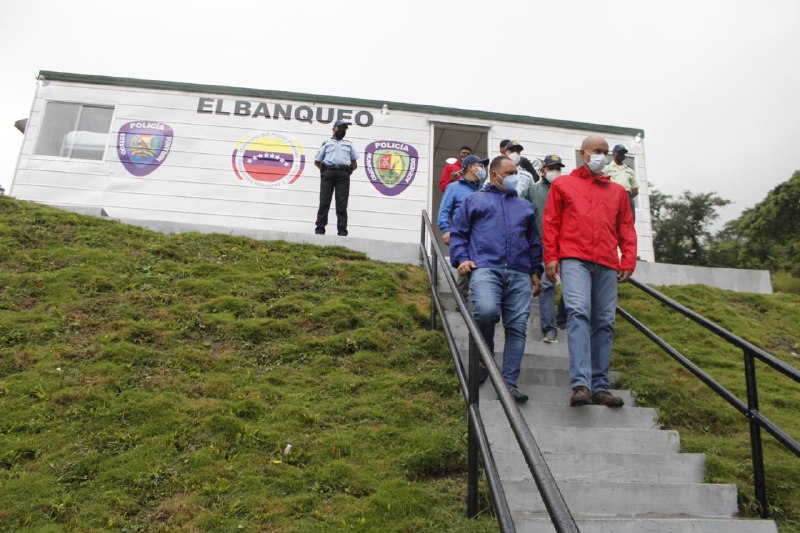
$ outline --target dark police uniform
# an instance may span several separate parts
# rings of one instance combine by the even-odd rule
[[[348,139],[337,140],[332,137],[323,143],[314,161],[321,163],[321,175],[319,207],[315,227],[315,233],[324,235],[333,194],[335,190],[335,204],[338,235],[347,236],[347,209],[349,194],[351,167],[351,162],[357,159],[356,149]],[[336,126],[341,124],[337,121]]]

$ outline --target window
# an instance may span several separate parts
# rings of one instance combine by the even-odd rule
[[[62,102],[48,102],[46,108],[35,151],[36,155],[54,156],[75,159],[102,160],[108,140],[112,117],[114,108]]]

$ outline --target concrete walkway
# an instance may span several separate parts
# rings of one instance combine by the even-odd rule
[[[538,303],[534,300],[519,386],[531,399],[519,406],[580,528],[583,533],[775,533],[777,529],[773,521],[737,519],[737,490],[734,484],[704,484],[705,455],[680,453],[680,441],[678,432],[660,429],[656,410],[635,406],[635,394],[630,391],[613,391],[625,398],[625,407],[615,409],[599,406],[569,407],[568,348],[565,331],[560,331],[557,344],[542,343],[538,318]],[[480,389],[481,413],[518,532],[555,532],[530,473],[504,414],[493,385],[488,380]],[[448,310],[447,317],[456,334],[465,365],[468,352],[467,330],[459,313]],[[495,336],[496,364],[502,365],[503,325],[498,323]],[[452,295],[443,293],[449,310],[456,309]]]

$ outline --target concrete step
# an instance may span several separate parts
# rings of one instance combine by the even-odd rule
[[[738,511],[736,486],[732,484],[667,483],[603,481],[599,482],[573,481],[559,481],[558,485],[573,515],[586,515],[614,517],[645,515],[654,515],[683,517],[692,516],[711,518],[733,517]],[[545,506],[533,481],[509,481],[502,484],[512,512],[546,512]]]
[[[530,396],[529,402],[541,404],[549,404],[568,405],[572,392],[568,387],[560,386],[542,385],[540,384],[531,386],[525,385],[521,385],[525,393]],[[479,393],[481,401],[486,400],[498,400],[496,389],[488,381],[480,387]],[[635,406],[635,399],[630,390],[615,390],[613,389],[609,391],[616,396],[622,397],[626,406]]]
[[[774,522],[770,520],[761,520],[726,518],[681,518],[653,517],[631,518],[601,518],[586,516],[575,516],[579,528],[582,533],[777,533],[777,528]],[[514,520],[517,533],[552,533],[556,531],[549,517],[531,513],[514,513]]]
[[[517,383],[520,389],[529,389],[536,386],[543,385],[561,387],[569,391],[570,378],[568,369],[545,369],[527,368],[524,358]],[[611,371],[609,374],[609,384],[613,388],[618,385],[620,376],[619,372]],[[502,368],[502,361],[500,356],[495,359],[498,368]],[[466,368],[468,363],[465,359],[463,362]]]
[[[554,343],[544,343],[539,339],[531,337],[529,330],[523,351],[524,355],[547,355],[561,357],[568,360],[569,354],[568,345],[565,340]],[[456,337],[456,344],[462,353],[467,354],[469,345],[468,333],[465,327],[463,330],[457,330],[453,332]],[[501,330],[498,326],[494,340],[494,349],[496,354],[502,354],[505,346],[505,340],[504,335],[497,333]]]
[[[567,405],[545,404],[537,404],[529,402],[518,404],[520,410],[530,428],[548,426],[593,428],[624,428],[655,429],[659,428],[656,410],[650,408],[632,407],[610,408],[603,406],[588,405],[574,408]],[[507,424],[507,418],[499,401],[483,400],[480,404],[480,410],[485,425]]]
[[[705,455],[701,454],[657,453],[624,454],[614,453],[578,453],[544,452],[546,462],[557,481],[586,481],[603,482],[611,480],[615,482],[696,483],[702,483],[704,478]],[[521,452],[503,451],[493,451],[502,481],[533,481],[533,478]]]
[[[526,330],[528,339],[532,339],[540,342],[543,336],[538,316],[532,313],[528,321],[528,325]],[[446,313],[450,326],[456,331],[463,332],[465,339],[467,330],[463,318],[459,313],[452,311]],[[504,334],[504,328],[501,320],[496,324],[495,331],[496,335],[494,339],[503,338]],[[566,330],[559,330],[557,335],[559,343],[567,344],[567,335]]]
[[[675,453],[680,451],[680,438],[678,433],[673,430],[614,428],[596,428],[553,426],[538,426],[530,429],[539,447],[543,452],[584,453],[601,453],[611,451],[615,453]],[[519,445],[506,419],[505,424],[497,422],[487,426],[487,434],[493,451],[519,451]]]

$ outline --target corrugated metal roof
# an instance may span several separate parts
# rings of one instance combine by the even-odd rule
[[[644,136],[644,131],[639,128],[626,127],[538,117],[436,106],[325,95],[214,85],[199,84],[142,79],[80,74],[41,70],[39,74],[40,79],[68,82],[179,91],[206,94],[228,95],[245,97],[289,100],[380,109],[386,103],[390,109],[428,114],[554,127],[633,136],[637,134]]]

